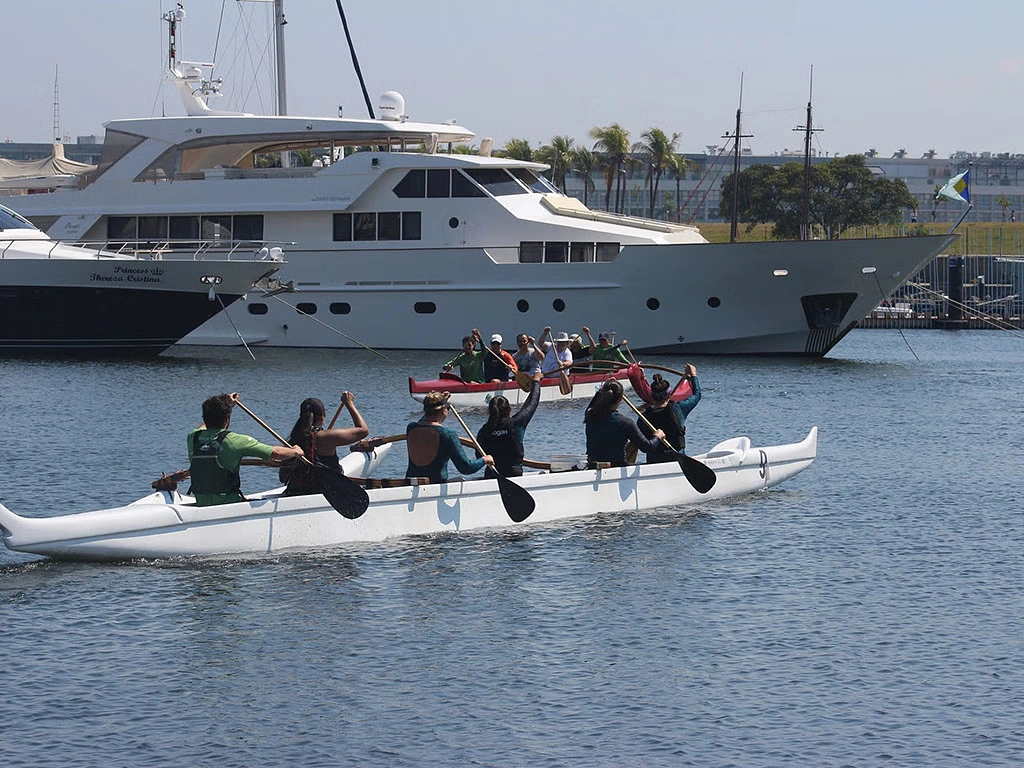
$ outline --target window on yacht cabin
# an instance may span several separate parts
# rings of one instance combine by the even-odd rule
[[[297,312],[301,314],[311,315],[315,315],[317,311],[317,306],[315,303],[307,302],[301,302],[296,305]]]
[[[137,217],[120,217],[112,216],[107,219],[107,240],[118,242],[133,241],[137,239]]]
[[[610,262],[615,260],[619,253],[621,244],[612,242],[600,242],[596,244],[596,262]]]
[[[353,239],[357,241],[372,241],[377,239],[376,225],[377,213],[369,212],[362,212],[354,214]]]
[[[214,216],[203,216],[201,220],[201,236],[204,241],[229,241],[232,239],[231,224],[231,215],[216,215]]]
[[[427,175],[427,198],[449,198],[451,188],[450,169],[429,169]]]
[[[555,187],[543,177],[538,175],[529,169],[523,168],[508,169],[511,174],[522,182],[534,192],[543,193],[550,193],[563,194]]]
[[[595,262],[595,247],[594,243],[580,243],[574,242],[570,244],[570,262],[580,263]]]
[[[426,195],[426,170],[410,170],[397,185],[393,189],[394,194],[400,198],[424,198]]]
[[[417,211],[411,212],[402,212],[402,240],[421,240],[421,213]]]
[[[352,214],[348,213],[336,213],[333,217],[333,241],[352,241]]]
[[[349,314],[351,311],[351,305],[346,302],[337,302],[329,304],[329,313],[339,315]]]
[[[539,241],[521,241],[519,249],[519,263],[543,263],[544,243]]]
[[[165,241],[169,238],[168,229],[168,216],[138,216],[138,239],[152,243]]]
[[[29,221],[13,211],[0,205],[0,230],[11,229],[32,229],[33,225]]]
[[[476,185],[462,172],[456,169],[452,173],[452,198],[463,198],[486,197],[486,193]]]
[[[527,194],[528,190],[515,180],[504,168],[477,168],[475,169],[467,169],[466,173],[492,195],[499,196],[517,194]]]
[[[569,242],[546,242],[544,249],[544,263],[565,263],[568,258]]]
[[[401,212],[380,212],[378,216],[377,225],[378,227],[377,240],[401,240]]]
[[[257,214],[233,215],[232,231],[235,241],[264,241],[264,216]]]
[[[268,312],[268,307],[266,304],[258,302],[251,303],[247,303],[247,309],[250,314],[255,315],[266,315]]]
[[[198,238],[200,234],[200,220],[198,216],[171,216],[169,219],[169,236],[173,239]]]

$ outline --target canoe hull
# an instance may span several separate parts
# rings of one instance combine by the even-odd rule
[[[293,550],[307,550],[412,536],[548,523],[569,518],[700,503],[752,493],[776,485],[805,469],[816,457],[817,427],[798,443],[760,448],[751,447],[746,437],[725,441],[699,458],[715,470],[718,480],[710,493],[701,496],[685,481],[676,463],[529,475],[515,480],[536,498],[536,509],[525,523],[513,524],[501,504],[495,480],[465,480],[436,485],[370,489],[370,509],[356,521],[343,518],[320,496],[282,497],[270,493],[246,503],[199,508],[168,492],[156,493],[124,507],[49,518],[21,518],[0,505],[0,527],[9,549],[67,559],[106,560],[184,556],[257,556]]]
[[[524,402],[530,393],[522,389],[515,381],[495,383],[477,383],[451,379],[442,379],[417,381],[410,376],[409,381],[410,396],[421,403],[428,392],[445,391],[451,393],[450,402],[457,407],[486,407],[493,397],[500,394],[507,398],[513,407]],[[541,379],[541,402],[564,401],[579,399],[589,400],[607,379],[614,378],[620,381],[626,393],[633,390],[624,368],[617,371],[568,375],[573,390],[564,396],[559,389],[559,378]]]

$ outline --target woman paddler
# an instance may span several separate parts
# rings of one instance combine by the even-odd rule
[[[662,430],[656,430],[651,438],[641,433],[635,422],[616,411],[623,400],[623,388],[619,381],[612,379],[605,381],[586,408],[585,419],[588,464],[595,467],[598,463],[607,462],[614,466],[626,466],[625,452],[627,440],[648,454],[656,450],[665,434]]]
[[[450,392],[430,392],[423,399],[423,417],[407,425],[406,440],[408,454],[406,477],[426,477],[432,483],[444,483],[448,480],[447,465],[450,460],[463,475],[473,474],[486,466],[494,466],[494,460],[491,455],[470,459],[464,453],[456,432],[442,425],[449,412],[448,403]]]
[[[506,397],[500,395],[493,397],[488,404],[488,420],[477,433],[477,441],[486,452],[494,457],[494,468],[486,471],[484,476],[493,477],[495,471],[505,477],[522,475],[524,452],[523,440],[526,429],[536,410],[540,400],[542,374],[539,367],[534,371],[530,392],[526,400],[515,414],[511,414],[511,406]]]
[[[338,447],[352,444],[367,437],[369,432],[366,422],[354,405],[354,395],[346,390],[341,396],[341,402],[338,409],[339,415],[342,408],[347,408],[352,418],[354,426],[346,428],[324,428],[325,407],[321,399],[310,397],[300,403],[300,414],[291,431],[289,442],[302,447],[306,458],[313,463],[344,474],[336,451]],[[310,465],[296,460],[282,467],[279,473],[280,480],[286,483],[285,496],[307,495],[321,493],[322,489],[317,474]]]

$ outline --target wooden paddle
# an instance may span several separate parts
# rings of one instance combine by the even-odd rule
[[[698,493],[708,493],[713,487],[717,480],[717,476],[713,470],[699,461],[676,450],[665,438],[660,438],[663,445],[675,456],[684,475]],[[652,431],[657,430],[641,412],[625,395],[622,399]]]
[[[507,513],[513,522],[521,522],[527,519],[534,511],[536,503],[534,498],[524,489],[509,479],[501,475],[496,469],[492,467],[497,481],[501,499]],[[475,437],[454,407],[449,402],[448,407],[460,423],[481,456],[486,454],[479,444]]]
[[[369,506],[369,496],[363,488],[342,474],[318,463],[314,463],[304,456],[300,459],[314,469],[319,481],[323,495],[337,512],[348,519],[355,519],[361,516]],[[289,447],[289,443],[240,401],[236,399],[235,403],[252,418],[262,426],[284,446]]]

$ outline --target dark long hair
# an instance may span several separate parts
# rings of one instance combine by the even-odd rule
[[[318,419],[322,418],[326,413],[324,404],[320,399],[311,397],[304,400],[300,405],[300,414],[291,431],[288,442],[292,445],[301,445],[305,448],[308,444],[308,439],[314,430],[314,425]]]
[[[606,418],[616,408],[623,398],[623,388],[619,381],[610,378],[601,387],[595,395],[585,413],[584,422],[588,423]]]
[[[652,379],[650,385],[652,397],[655,401],[660,403],[668,399],[670,392],[669,383],[661,374],[655,373]]]
[[[488,419],[483,429],[487,431],[491,431],[500,428],[508,428],[510,424],[511,407],[508,399],[503,396],[499,395],[492,398],[488,405]]]

